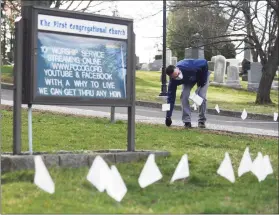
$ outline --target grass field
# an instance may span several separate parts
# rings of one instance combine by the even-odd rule
[[[256,105],[255,102],[256,96],[256,92],[249,92],[245,89],[247,89],[247,82],[241,82],[244,89],[238,90],[225,87],[213,86],[209,86],[207,95],[208,101],[208,108],[214,108],[217,103],[221,110],[229,110],[242,112],[244,107],[248,113],[257,113],[273,115],[273,112],[278,112],[278,91],[272,90],[271,95],[272,101],[275,103],[271,105]],[[161,91],[160,72],[153,72],[137,71],[136,76],[136,92],[137,100],[150,101],[159,102],[163,103],[163,101],[157,97]],[[180,99],[181,87],[179,87],[177,91],[176,104],[180,104]],[[211,80],[213,80],[213,75],[211,75]],[[194,86],[193,92],[196,88]]]
[[[55,194],[50,195],[40,190],[33,184],[34,171],[24,171],[5,173],[2,177],[2,213],[34,213],[38,214],[47,213],[57,214],[62,213],[85,213],[89,214],[98,213],[211,213],[217,214],[222,213],[278,213],[278,207],[278,143],[278,139],[274,138],[251,136],[207,131],[197,129],[185,130],[175,127],[169,128],[159,125],[136,124],[136,149],[145,149],[166,150],[171,152],[171,156],[167,158],[157,158],[156,161],[163,175],[162,180],[144,189],[140,188],[137,181],[144,162],[116,164],[126,184],[128,192],[121,203],[117,203],[104,193],[100,193],[85,180],[89,168],[69,169],[58,169],[54,168],[49,170],[57,188]],[[115,124],[110,124],[109,120],[103,119],[70,116],[47,113],[33,112],[33,139],[34,151],[81,150],[114,149],[126,149],[126,122],[119,121]],[[254,175],[248,173],[240,178],[236,178],[236,183],[232,184],[215,173],[226,151],[230,154],[234,169],[236,175],[239,163],[246,146],[249,146],[252,159],[256,157],[258,151],[269,155],[275,172],[264,181],[259,183]],[[2,151],[7,152],[12,150],[12,111],[3,110],[2,115]],[[184,153],[188,154],[190,169],[190,177],[183,181],[178,181],[170,186],[169,181],[181,157]],[[22,120],[23,125],[22,132],[23,151],[27,151],[27,113],[24,109]]]
[[[8,83],[13,83],[13,66],[7,65],[3,65],[1,68],[1,82]]]

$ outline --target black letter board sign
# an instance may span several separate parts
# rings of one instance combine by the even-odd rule
[[[26,55],[23,61],[24,66],[23,71],[23,103],[34,104],[80,105],[123,106],[128,106],[132,105],[135,86],[135,69],[134,65],[135,45],[133,30],[133,21],[128,19],[72,12],[63,10],[49,9],[38,7],[29,7],[27,16],[24,14],[26,34],[23,55]]]

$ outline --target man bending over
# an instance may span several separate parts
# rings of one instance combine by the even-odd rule
[[[171,118],[175,102],[177,86],[182,85],[182,92],[180,97],[182,108],[182,119],[185,128],[191,128],[191,110],[189,102],[189,98],[191,89],[192,89],[196,83],[197,85],[196,95],[197,94],[204,99],[199,109],[199,114],[198,127],[205,128],[206,116],[205,118],[206,104],[206,97],[207,91],[209,84],[209,76],[208,65],[206,60],[202,59],[185,59],[178,62],[176,66],[170,64],[166,69],[166,73],[170,78],[168,86],[168,90],[167,103],[170,104],[170,110],[166,112],[166,117],[165,122],[166,126],[171,126],[172,122]]]

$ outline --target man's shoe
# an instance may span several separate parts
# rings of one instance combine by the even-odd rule
[[[198,127],[201,128],[206,128],[205,123],[203,122],[198,122]]]
[[[186,122],[185,124],[184,122],[184,127],[187,128],[191,128],[192,126],[191,127],[191,122]]]

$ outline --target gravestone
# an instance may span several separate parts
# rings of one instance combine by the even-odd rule
[[[238,66],[240,74],[239,72],[239,77],[242,70],[242,66]]]
[[[189,48],[185,48],[185,58],[188,59],[205,59],[204,54],[204,46],[202,41],[203,41],[202,37],[199,33],[195,33],[195,34],[191,36],[190,41],[191,39],[191,47]]]
[[[211,62],[215,63],[216,56],[214,56],[211,58]]]
[[[141,70],[145,71],[149,71],[149,65],[147,63],[143,63],[141,66]]]
[[[211,61],[208,61],[208,70],[213,71],[214,71],[214,65],[215,63]]]
[[[239,72],[238,67],[233,65],[234,66],[228,66],[227,71],[227,80],[226,85],[234,88],[241,88],[239,77]]]
[[[154,60],[153,62],[149,64],[149,69],[152,71],[160,71],[162,67],[162,59],[157,59],[159,60]]]
[[[278,90],[277,91],[279,90],[278,85],[278,81],[275,81],[275,79],[272,83],[272,87],[270,87],[274,90]]]
[[[177,57],[172,57],[171,59],[171,63],[172,65],[176,65],[177,63]]]
[[[251,68],[248,72],[248,88],[246,88],[250,91],[257,91],[262,75],[262,67],[261,63],[257,62],[252,62],[251,64]]]
[[[217,55],[215,60],[214,71],[214,80],[213,84],[223,84],[225,79],[226,62],[226,58],[225,57],[221,55]]]
[[[226,63],[225,74],[227,74],[227,70],[228,66],[232,65],[229,63],[231,62],[226,61]]]
[[[136,56],[136,70],[139,70],[140,68],[139,58],[140,57]]]
[[[204,59],[204,48],[185,48],[185,59]]]
[[[237,66],[237,67],[241,64],[240,61],[241,60],[236,59],[232,58],[234,59],[227,59],[225,60],[230,63],[228,64],[231,66]]]
[[[172,64],[172,59],[171,61],[172,55],[172,51],[169,49],[167,49],[166,52],[166,67]]]

